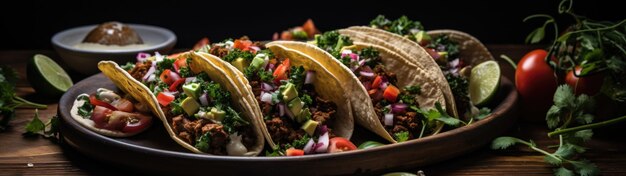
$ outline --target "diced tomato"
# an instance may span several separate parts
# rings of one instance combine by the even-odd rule
[[[334,137],[330,139],[329,144],[330,142],[329,149],[329,153],[343,152],[344,151],[356,150],[357,148],[352,142],[344,138],[340,137]]]
[[[302,28],[307,34],[309,38],[313,38],[314,36],[317,32],[318,31],[315,26],[312,20],[313,19],[309,19],[303,24]]]
[[[377,94],[378,89],[372,89],[368,91],[368,94],[371,96],[375,94],[376,92]]]
[[[187,59],[185,58],[180,58],[178,59],[174,62],[174,66],[177,72],[179,73],[179,69],[182,68],[188,67],[187,66],[187,61],[186,63]]]
[[[290,68],[290,61],[289,59],[285,59],[276,69],[273,74],[275,83],[280,83],[280,80],[286,80],[287,78],[287,72]]]
[[[171,91],[176,91],[178,86],[184,83],[185,81],[185,79],[181,79],[183,78],[180,79],[176,81],[172,84],[170,86],[168,90]]]
[[[204,47],[204,46],[209,44],[209,39],[206,37],[203,38],[196,43],[193,48],[194,51],[196,51],[203,47]]]
[[[161,80],[168,85],[170,85],[177,81],[177,80],[181,79],[180,77],[177,73],[173,72],[169,69],[166,69],[161,73],[160,78]]]
[[[292,40],[293,38],[292,33],[288,31],[283,31],[281,34],[280,39],[285,40]]]
[[[133,112],[134,110],[134,106],[132,102],[127,99],[123,98],[116,100],[111,103],[111,105],[115,107],[117,110],[127,112]]]
[[[290,148],[286,150],[286,156],[300,156],[304,155],[304,150],[292,148]]]
[[[383,94],[383,97],[388,101],[392,103],[396,102],[398,94],[400,93],[399,89],[392,85],[388,85]]]
[[[175,98],[175,96],[168,93],[160,92],[159,92],[157,96],[157,99],[160,105],[161,104],[162,106],[166,106],[170,104]]]
[[[242,51],[246,51],[250,50],[250,45],[251,47],[252,43],[250,40],[235,40],[233,46],[235,48],[242,50]]]
[[[378,88],[381,85],[382,81],[382,76],[377,75],[372,83],[372,84],[371,88],[374,89]]]
[[[108,119],[107,115],[111,114],[112,110],[105,107],[96,105],[93,110],[91,117],[91,120],[93,120],[95,124],[95,127],[99,128],[103,128],[107,126]]]
[[[101,106],[105,108],[113,110],[117,110],[117,108],[108,103],[107,103],[103,101],[98,100],[94,95],[91,95],[90,98],[90,103],[93,105],[97,106]]]
[[[150,126],[152,122],[152,116],[136,113],[129,113],[124,115],[128,116],[125,126],[123,127],[121,131],[127,133],[134,133],[142,131]]]

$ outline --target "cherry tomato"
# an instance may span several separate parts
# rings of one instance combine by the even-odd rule
[[[116,100],[111,103],[111,105],[115,107],[118,110],[126,112],[132,112],[134,111],[134,107],[132,102],[127,99],[123,98]]]
[[[353,143],[346,139],[341,137],[333,137],[335,138],[331,138],[329,142],[329,153],[343,152],[344,151],[356,150],[357,148]]]
[[[204,47],[204,46],[209,44],[209,39],[206,37],[204,37],[195,44],[192,50],[196,51],[203,47]]]
[[[125,126],[123,127],[121,131],[127,133],[136,133],[142,131],[150,126],[152,122],[152,116],[136,113],[126,113],[128,114],[123,114],[128,116]]]
[[[289,59],[285,59],[276,69],[273,74],[274,78],[275,77],[274,81],[277,83],[280,83],[280,80],[286,80],[287,78],[287,74],[286,74],[290,67],[290,63]]]
[[[90,98],[90,103],[93,105],[97,106],[101,106],[105,108],[113,110],[117,110],[117,108],[108,103],[107,103],[103,101],[98,100],[94,95],[91,95]]]
[[[177,80],[181,79],[179,75],[178,74],[174,72],[169,69],[166,69],[161,73],[160,78],[161,80],[168,85],[170,85],[177,81]]]
[[[387,101],[392,102],[390,103],[396,102],[398,94],[400,93],[399,89],[392,85],[388,85],[383,94],[383,96]]]
[[[96,105],[93,110],[91,117],[91,120],[93,120],[95,124],[95,127],[100,128],[105,128],[108,123],[108,115],[111,114],[112,110],[104,107]]]
[[[290,148],[286,150],[286,156],[300,156],[304,155],[304,150],[292,148]]]
[[[157,99],[160,105],[164,106],[168,106],[175,98],[175,96],[168,93],[160,92],[159,92],[157,96]]]
[[[314,36],[318,31],[313,22],[312,19],[309,19],[303,24],[302,29],[307,33],[308,37],[309,38],[313,38]]]
[[[580,75],[582,68],[578,66],[575,67],[576,74],[576,75],[574,73],[572,69],[567,73],[565,81],[569,85],[573,88],[576,94],[577,95],[581,94],[594,95],[598,93],[603,83],[604,78],[602,74],[598,73],[591,75],[587,75],[583,77],[581,77],[575,76],[578,75]]]
[[[557,87],[557,79],[553,69],[544,61],[548,53],[542,49],[538,49],[530,52],[523,56],[517,66],[517,69],[515,75],[515,79],[516,87],[521,98],[523,109],[530,114],[525,120],[534,121],[540,121],[544,119],[547,111],[551,105],[554,93]]]

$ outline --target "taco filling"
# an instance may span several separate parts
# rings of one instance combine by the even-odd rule
[[[315,71],[307,70],[302,66],[291,66],[289,58],[276,57],[273,53],[258,42],[253,42],[244,37],[233,41],[229,40],[211,45],[209,53],[217,56],[225,61],[230,63],[236,68],[243,72],[249,83],[263,115],[263,120],[272,139],[277,146],[274,152],[267,155],[285,155],[285,151],[296,149],[303,150],[307,154],[327,152],[329,141],[335,135],[330,127],[335,119],[334,117],[337,111],[337,105],[333,102],[318,96],[313,83],[316,78]]]
[[[143,53],[138,56],[140,61],[128,71],[135,79],[139,80],[147,86],[157,98],[159,104],[166,116],[167,121],[178,138],[193,146],[202,152],[218,155],[231,155],[240,156],[245,154],[254,145],[255,139],[251,126],[231,105],[231,94],[219,84],[211,80],[205,72],[193,73],[190,68],[191,58],[181,57],[175,59],[158,55],[153,57]]]
[[[469,95],[469,85],[468,81],[471,70],[471,65],[462,61],[466,58],[460,58],[460,48],[459,43],[450,39],[448,35],[441,35],[434,37],[430,36],[424,29],[423,25],[418,21],[413,21],[404,16],[394,21],[387,19],[384,16],[380,15],[370,22],[371,27],[382,29],[386,31],[398,34],[411,40],[417,43],[425,49],[428,53],[436,62],[444,73],[445,77],[449,84],[454,97],[457,109],[461,117],[466,121],[473,119],[477,116],[483,116],[489,113],[489,110],[485,108],[479,110],[471,103]]]
[[[332,55],[348,68],[357,76],[360,83],[366,90],[371,100],[378,119],[385,129],[396,141],[400,142],[421,137],[436,132],[436,122],[437,118],[447,115],[438,104],[438,111],[434,111],[439,114],[435,116],[428,116],[429,112],[419,109],[420,105],[416,100],[416,96],[420,95],[420,85],[411,85],[403,87],[397,86],[397,74],[391,70],[387,70],[381,58],[379,51],[372,47],[360,48],[354,45],[349,37],[341,35],[335,31],[331,31],[315,37],[315,44]]]
[[[121,96],[113,91],[105,88],[98,88],[96,93],[91,95],[87,94],[80,94],[76,99],[71,110],[72,117],[84,125],[93,130],[95,127],[95,131],[108,136],[120,137],[124,137],[139,133],[147,129],[152,124],[152,117],[149,110],[145,104],[137,102],[129,96]]]

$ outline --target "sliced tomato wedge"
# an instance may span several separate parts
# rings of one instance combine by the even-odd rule
[[[286,150],[286,156],[300,156],[304,155],[304,150],[292,148],[290,148]]]
[[[178,80],[182,78],[177,74],[178,73],[173,72],[169,69],[166,69],[161,73],[160,78],[161,80],[168,85],[170,85],[177,81]]]
[[[177,59],[174,63],[174,67],[177,73],[180,73],[180,68],[184,68],[187,67],[187,59],[181,58]]]
[[[150,116],[138,113],[128,113],[124,114],[119,114],[127,116],[126,122],[125,126],[121,129],[122,132],[129,133],[136,133],[142,131],[150,126],[152,122],[152,116]]]
[[[280,80],[286,80],[287,78],[287,71],[289,71],[290,67],[290,61],[289,59],[285,59],[276,69],[273,74],[275,83],[280,83]]]
[[[383,94],[383,97],[388,101],[392,103],[396,102],[398,94],[400,93],[399,89],[392,85],[388,85]]]
[[[96,95],[92,95],[88,98],[90,98],[90,102],[92,105],[99,106],[109,109],[114,110],[118,110],[118,109],[110,104],[103,101],[99,100],[94,96]]]
[[[170,86],[168,89],[170,91],[176,91],[179,85],[183,84],[185,81],[186,80],[182,78],[176,81],[172,84]]]
[[[95,127],[100,128],[104,128],[107,126],[108,122],[108,116],[113,110],[110,109],[102,106],[96,105],[94,108],[94,109],[91,116],[91,120],[94,121],[95,125]]]
[[[171,94],[162,92],[159,92],[157,96],[157,99],[160,105],[164,106],[168,106],[175,98],[175,96]]]
[[[209,39],[206,37],[204,37],[195,44],[192,50],[196,51],[203,47],[204,47],[204,46],[209,44]]]
[[[343,152],[344,151],[356,150],[357,148],[352,142],[344,138],[340,137],[333,137],[335,138],[331,138],[329,142],[329,153]]]
[[[379,88],[382,82],[382,76],[377,75],[374,79],[374,81],[372,83],[371,88],[374,89]]]

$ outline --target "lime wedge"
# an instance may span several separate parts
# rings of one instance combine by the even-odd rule
[[[500,67],[496,61],[487,61],[476,65],[473,69],[472,67],[469,83],[469,95],[471,100],[474,105],[478,106],[483,105],[489,101],[494,95],[496,93],[499,86],[501,73]]]
[[[30,61],[27,66],[27,76],[30,83],[37,92],[47,96],[54,97],[60,96],[70,88],[73,84],[73,83],[70,77],[55,61],[44,55],[40,54],[36,54]]]

